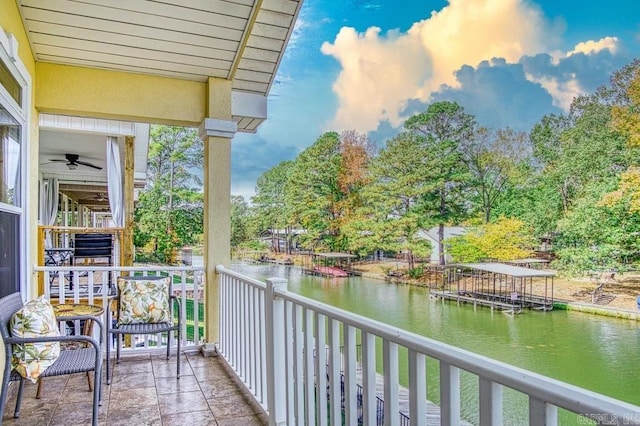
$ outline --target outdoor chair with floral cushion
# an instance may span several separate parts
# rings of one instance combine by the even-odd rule
[[[18,380],[19,384],[14,417],[18,419],[25,378],[36,384],[43,377],[64,375],[94,371],[94,377],[92,425],[98,425],[98,408],[100,404],[100,392],[102,357],[101,343],[88,336],[61,336],[53,309],[49,303],[42,297],[35,299],[24,304],[20,293],[14,293],[0,299],[0,331],[5,349],[5,364],[0,397],[0,424],[6,406],[9,382]],[[60,351],[60,342],[80,341],[86,343],[87,347],[72,351]],[[91,320],[99,325],[101,337],[103,325],[100,320],[93,317],[78,316],[64,318],[74,320]]]
[[[181,307],[176,297],[172,294],[171,287],[172,282],[171,277],[155,276],[132,276],[130,277],[118,277],[117,282],[117,295],[115,300],[116,318],[109,324],[108,333],[107,358],[107,385],[111,382],[110,361],[110,345],[113,340],[111,336],[116,336],[116,363],[119,363],[123,335],[143,335],[167,333],[167,360],[170,356],[171,342],[171,332],[176,331],[177,349],[176,359],[177,367],[177,378],[180,379]]]

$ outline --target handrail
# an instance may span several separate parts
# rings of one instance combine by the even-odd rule
[[[33,269],[35,272],[56,271],[66,272],[75,271],[121,271],[125,272],[129,271],[138,272],[169,271],[203,271],[206,269],[202,266],[165,266],[161,265],[155,266],[96,266],[88,265],[66,266],[47,266],[33,265]]]
[[[124,264],[124,251],[122,250],[124,242],[124,238],[126,227],[75,227],[51,225],[38,225],[38,236],[37,240],[38,250],[38,265],[45,265],[45,242],[47,234],[64,235],[65,245],[69,244],[69,239],[71,234],[84,234],[93,233],[114,234],[114,245],[120,248],[119,253],[112,253],[113,259],[118,259],[117,263]],[[38,274],[38,292],[43,294],[44,288],[44,278],[42,274]],[[57,247],[58,238],[52,238],[53,245]]]
[[[123,231],[127,228],[121,227],[83,227],[61,226],[55,226],[39,225],[38,228],[45,230],[50,230],[67,231],[77,233],[92,233],[96,232],[103,233],[114,233]]]
[[[375,357],[371,336],[382,339],[384,364],[397,369],[397,347],[407,348],[413,363],[410,368],[418,369],[420,378],[410,384],[411,392],[424,392],[426,381],[424,374],[424,356],[440,360],[440,384],[442,421],[460,422],[459,370],[463,370],[480,378],[480,422],[502,422],[502,385],[529,396],[529,419],[531,424],[555,423],[559,407],[590,419],[595,417],[617,420],[617,424],[640,424],[640,407],[588,390],[480,355],[289,292],[284,285],[269,285],[275,279],[267,280],[267,284],[244,276],[219,265],[215,270],[222,275],[223,286],[221,290],[221,323],[226,326],[221,344],[221,354],[239,373],[240,378],[250,378],[253,389],[260,387],[259,400],[263,405],[272,398],[288,401],[287,413],[269,413],[277,422],[288,416],[304,416],[307,408],[305,421],[309,421],[316,415],[311,400],[296,400],[314,392],[309,387],[316,381],[327,383],[323,377],[313,377],[314,371],[309,365],[315,363],[315,371],[319,371],[321,360],[313,360],[313,356],[306,354],[309,348],[327,345],[331,350],[328,367],[334,375],[335,363],[345,366],[344,402],[355,395],[355,329],[362,334],[363,344],[367,336],[368,345],[364,362],[367,393],[375,392],[375,386],[371,391],[371,368],[376,369],[371,357]],[[259,347],[264,338],[267,342],[266,372],[277,375],[267,380],[267,386],[263,385],[251,375],[265,367],[264,351],[259,359],[246,360],[246,350]],[[385,383],[397,388],[397,372],[389,372],[385,366]],[[338,323],[343,324],[344,329],[340,334],[345,340],[346,351],[340,361]],[[317,408],[319,421],[323,424],[326,407],[320,402]],[[397,407],[397,396],[392,392],[388,396],[395,400],[384,405],[395,411]],[[265,388],[285,394],[264,395]],[[411,395],[412,404],[419,404],[420,396]],[[270,409],[283,410],[279,404],[269,404]],[[286,384],[271,387],[270,380]],[[346,407],[346,413],[353,412],[354,405]],[[284,341],[269,341],[276,336]],[[329,342],[325,342],[325,331],[329,336]],[[425,412],[422,406],[416,413]],[[227,281],[227,276],[238,281]],[[249,362],[259,363],[252,367]],[[286,348],[286,357],[281,351]],[[271,356],[269,350],[276,350]],[[263,295],[255,296],[256,291]],[[278,363],[275,367],[270,362]]]
[[[640,421],[640,407],[517,367],[401,329],[327,305],[287,291],[275,290],[276,294],[286,300],[292,301],[301,306],[322,314],[416,351],[458,367],[464,370],[535,397],[576,413],[589,414],[604,411],[622,418],[630,413],[637,413]]]
[[[172,278],[172,295],[176,297],[180,305],[181,331],[181,344],[183,348],[194,347],[199,344],[205,324],[203,320],[205,286],[204,281],[205,268],[200,266],[169,266],[159,265],[137,266],[94,266],[89,264],[74,266],[45,266],[33,265],[33,271],[42,274],[46,279],[47,285],[40,294],[59,303],[81,303],[100,304],[105,307],[112,301],[115,295],[115,285],[117,277],[128,273],[133,274],[154,275],[168,273]],[[151,335],[147,335],[139,342],[141,351],[164,350],[166,343],[166,337]],[[109,310],[105,308],[104,317],[105,323],[109,323]],[[134,351],[139,349],[133,346],[126,351]]]

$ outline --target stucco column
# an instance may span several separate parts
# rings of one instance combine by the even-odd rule
[[[125,136],[125,156],[124,179],[124,230],[121,241],[122,259],[122,266],[128,266],[133,265],[133,260],[134,246],[133,241],[134,219],[134,172],[135,168],[134,157],[134,150],[135,138],[130,136]]]
[[[219,336],[219,277],[215,270],[216,265],[221,264],[228,266],[230,261],[230,219],[231,209],[230,198],[231,162],[231,141],[237,130],[237,124],[231,120],[231,81],[211,78],[208,83],[208,103],[207,114],[209,118],[205,118],[200,127],[200,136],[204,143],[204,265],[206,270],[205,315],[206,328],[205,337],[207,343],[217,343]]]

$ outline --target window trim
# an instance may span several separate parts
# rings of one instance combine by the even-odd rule
[[[20,162],[20,207],[16,206],[0,203],[0,210],[20,215],[19,232],[21,244],[20,251],[20,279],[19,288],[22,295],[27,300],[32,298],[32,285],[30,285],[32,274],[27,269],[29,255],[31,251],[30,230],[29,225],[32,221],[31,203],[28,188],[30,176],[28,159],[31,158],[30,129],[32,78],[18,54],[18,43],[13,34],[6,32],[0,26],[0,59],[21,87],[21,103],[16,102],[4,87],[0,86],[0,101],[2,105],[18,122],[21,128],[20,135],[20,145],[21,149]]]

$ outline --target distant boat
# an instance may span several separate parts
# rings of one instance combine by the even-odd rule
[[[341,269],[336,267],[320,266],[316,266],[312,269],[321,275],[336,277],[348,277],[349,275],[347,272]]]

